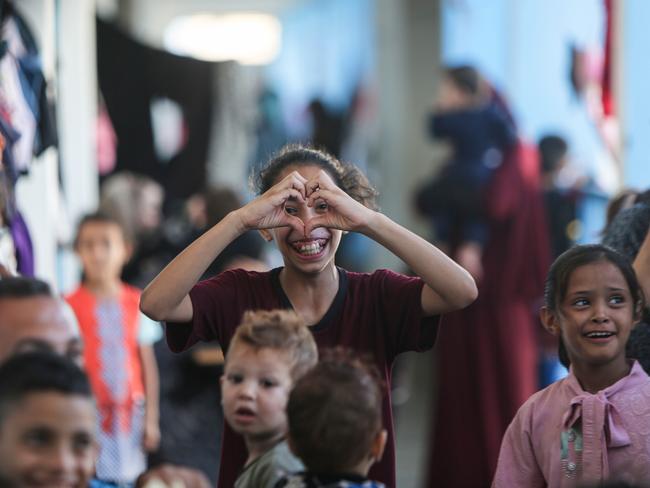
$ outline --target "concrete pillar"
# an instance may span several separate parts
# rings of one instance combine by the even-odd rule
[[[424,223],[416,218],[411,202],[414,188],[434,172],[434,149],[426,130],[426,120],[434,98],[440,62],[440,35],[439,0],[408,0],[397,2],[390,0],[377,0],[377,44],[379,92],[380,147],[377,174],[381,175],[381,180],[376,182],[379,188],[382,210],[393,219],[425,236],[430,231]],[[384,263],[392,261],[395,267],[399,267],[399,261],[387,251],[379,251],[378,262]]]
[[[412,196],[414,189],[434,172],[434,160],[439,160],[426,130],[426,119],[433,103],[440,64],[440,0],[377,0],[377,79],[379,83],[380,157],[376,173],[382,177],[377,183],[383,212],[398,222],[424,236],[431,232],[427,223],[417,219],[412,208]],[[408,488],[423,487],[430,432],[429,427],[434,415],[434,374],[432,354],[402,354],[396,365],[393,383],[396,393],[395,401],[399,403],[396,420],[397,464],[397,486]],[[376,246],[376,266],[404,268],[399,259],[380,246]]]
[[[97,91],[95,13],[95,4],[86,0],[68,0],[57,3],[59,24],[58,29],[58,117],[60,136],[60,168],[67,207],[67,212],[72,230],[83,213],[95,210],[98,203],[98,175],[96,145]],[[76,261],[69,248],[61,252],[59,281],[62,290],[68,291],[79,279],[79,273]]]

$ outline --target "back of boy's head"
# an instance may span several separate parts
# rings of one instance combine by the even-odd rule
[[[110,214],[102,211],[97,211],[92,213],[87,214],[82,217],[78,224],[74,242],[75,249],[78,245],[80,236],[84,226],[91,224],[102,224],[116,226],[119,230],[126,243],[129,240],[122,224],[117,218]]]
[[[272,349],[287,354],[291,365],[291,376],[293,381],[297,380],[316,364],[318,357],[317,347],[313,337],[305,323],[295,312],[287,310],[273,310],[269,311],[251,311],[245,312],[241,323],[236,330],[228,350],[241,346],[246,346],[255,350]],[[228,361],[228,356],[226,356],[226,364]]]
[[[48,297],[54,297],[51,288],[47,282],[34,278],[19,276],[11,277],[0,279],[0,300],[5,299],[27,298],[43,296]]]
[[[547,135],[541,138],[538,143],[538,149],[540,157],[542,171],[545,173],[553,172],[560,164],[563,158],[567,155],[568,149],[568,145],[565,139],[558,135]]]
[[[0,423],[4,421],[7,410],[20,402],[28,395],[34,393],[55,392],[67,395],[73,395],[85,397],[92,401],[91,388],[87,377],[80,367],[70,360],[54,353],[42,351],[21,353],[12,357],[0,366]]]
[[[351,351],[338,348],[326,353],[318,364],[296,383],[290,395],[287,408],[289,431],[292,448],[310,471],[323,474],[344,472],[357,465],[369,456],[374,441],[382,429],[382,383],[376,367],[369,362],[354,356]]]
[[[472,97],[476,97],[480,94],[481,86],[481,77],[477,69],[468,65],[462,65],[460,66],[450,67],[446,68],[444,72],[448,79],[462,92]]]
[[[598,262],[609,262],[618,268],[623,276],[628,286],[633,304],[633,310],[639,315],[645,305],[645,298],[633,268],[629,260],[613,249],[601,244],[593,244],[589,245],[578,245],[571,248],[559,256],[550,267],[545,284],[544,299],[545,307],[552,312],[558,314],[561,303],[566,293],[571,274],[579,267]],[[559,355],[561,363],[567,368],[570,363],[563,343],[560,337],[559,348]]]

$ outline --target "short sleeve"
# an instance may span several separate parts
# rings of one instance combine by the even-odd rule
[[[440,319],[440,315],[424,316],[422,311],[421,298],[424,282],[420,277],[407,276],[388,270],[379,270],[373,274],[374,287],[378,290],[379,296],[375,297],[380,307],[379,312],[387,338],[387,354],[391,359],[403,352],[412,351],[420,352],[428,350],[434,345],[437,335]]]
[[[225,352],[236,327],[240,322],[244,311],[252,309],[265,309],[278,308],[279,305],[272,292],[268,273],[249,272],[241,269],[227,270],[214,277],[197,283],[189,293],[193,311],[192,321],[185,323],[167,322],[165,330],[167,342],[172,351],[179,352],[187,349],[199,341],[218,341]]]
[[[162,338],[162,330],[159,322],[154,321],[141,312],[140,311],[139,317],[138,340],[138,344],[141,346],[145,346],[152,345]]]
[[[509,426],[504,436],[500,451],[495,475],[492,487],[496,488],[527,487],[534,488],[538,487],[542,488],[548,486],[536,459],[532,441],[532,429],[531,425],[532,417],[530,403],[526,403],[522,406]]]

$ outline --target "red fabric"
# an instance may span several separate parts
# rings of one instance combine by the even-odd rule
[[[437,341],[437,356],[439,365],[437,417],[434,426],[428,486],[481,488],[489,486],[495,469],[502,436],[518,408],[537,388],[537,365],[536,322],[532,309],[533,301],[542,294],[543,281],[549,262],[548,240],[539,184],[539,170],[535,148],[520,144],[509,156],[495,175],[490,189],[487,205],[490,218],[490,232],[483,259],[485,277],[479,284],[479,300],[464,310],[447,315]]]
[[[615,108],[612,81],[613,55],[613,48],[612,44],[613,32],[613,4],[612,0],[604,0],[604,4],[606,19],[606,28],[604,52],[604,62],[602,80],[602,91],[601,95],[602,99],[603,113],[606,117],[614,115]]]
[[[339,293],[323,319],[311,328],[319,349],[340,345],[354,350],[372,354],[386,384],[390,385],[391,370],[394,359],[400,352],[425,350],[433,347],[438,329],[438,317],[421,318],[421,294],[423,283],[421,279],[398,274],[388,270],[380,270],[371,274],[340,271]],[[166,328],[167,341],[171,349],[177,351],[188,347],[198,340],[218,340],[225,351],[245,310],[292,308],[279,284],[279,268],[265,273],[231,270],[196,285],[190,293],[194,310],[193,324],[169,324]],[[223,434],[219,487],[232,487],[246,459],[246,451],[242,438],[226,426]],[[392,411],[389,395],[385,394],[383,400],[383,423],[388,432],[388,441],[382,460],[371,468],[369,478],[380,481],[391,487],[395,487],[395,453]]]
[[[113,416],[116,408],[125,408],[130,411],[135,401],[144,398],[144,387],[138,343],[139,311],[140,290],[123,284],[120,294],[119,300],[122,323],[110,324],[115,327],[123,327],[123,347],[126,353],[124,364],[106,364],[102,358],[114,358],[115,354],[106,349],[111,346],[103,342],[99,332],[98,302],[96,297],[88,290],[82,286],[66,297],[77,318],[84,345],[84,365],[99,407],[105,415],[102,415],[102,427],[105,432],[111,432],[113,428]],[[124,389],[124,397],[116,397],[117,392],[112,391],[103,378],[105,371],[111,369],[126,369],[126,385]],[[133,415],[120,416],[125,422],[129,422]],[[121,428],[126,432],[131,430],[131,425],[122,425]]]

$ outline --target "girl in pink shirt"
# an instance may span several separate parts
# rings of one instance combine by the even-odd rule
[[[650,480],[650,379],[637,362],[625,358],[625,346],[632,328],[639,318],[644,305],[644,298],[632,266],[621,255],[603,245],[575,246],[556,259],[548,274],[545,292],[545,305],[539,314],[547,331],[559,337],[560,353],[570,365],[569,375],[529,398],[516,414],[503,439],[493,487],[569,487],[608,480],[639,482]]]

